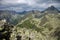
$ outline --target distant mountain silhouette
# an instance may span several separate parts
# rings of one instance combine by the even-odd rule
[[[53,6],[51,6],[46,9],[47,10],[42,11],[42,13],[59,13],[59,10]]]

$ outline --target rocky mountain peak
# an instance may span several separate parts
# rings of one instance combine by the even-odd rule
[[[59,13],[59,11],[56,7],[52,6],[48,7],[45,11],[44,9],[43,13]]]
[[[48,10],[57,10],[55,11],[59,10],[53,6],[51,6],[46,9]]]

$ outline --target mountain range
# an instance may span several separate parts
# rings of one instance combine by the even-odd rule
[[[15,24],[13,23],[16,22],[17,25],[18,21],[17,23],[16,20],[17,22],[19,18],[20,21],[22,18],[22,20],[27,17],[27,16],[31,14],[35,15],[35,17],[39,17],[38,18],[44,15],[46,14],[44,13],[54,13],[55,14],[60,13],[60,11],[56,8],[53,6],[47,8],[43,11],[35,10],[27,11],[19,12],[6,10],[0,10],[0,21],[2,19],[6,19],[8,23],[9,22],[12,22],[10,23]],[[19,16],[19,17],[18,18],[18,16]],[[13,22],[13,21],[14,21],[15,22]]]
[[[18,40],[60,40],[60,11],[56,8],[54,6],[52,6],[45,9],[44,11],[41,12],[41,11],[38,10],[24,11],[23,12],[9,11],[9,10],[0,10],[0,24],[1,26],[0,26],[0,30],[1,32],[0,35],[2,35],[2,37],[5,37],[6,34],[8,36],[7,34],[9,34],[9,36],[11,36],[11,37],[9,37],[10,40],[15,40],[18,39]],[[3,21],[5,20],[8,21],[4,25],[2,23],[4,23]],[[9,24],[13,24],[13,26]],[[2,32],[1,30],[5,30]],[[9,34],[9,32],[12,34]],[[3,20],[2,22],[1,20]],[[1,36],[0,36],[1,39]],[[5,28],[5,27],[7,27]],[[9,30],[11,30],[9,31]],[[3,19],[4,19],[4,20]],[[7,23],[7,24],[6,24]],[[1,24],[2,24],[2,25]],[[10,27],[11,27],[11,28]],[[11,32],[10,31],[11,31]],[[3,34],[4,34],[4,35]]]
[[[27,40],[31,40],[29,39],[34,40],[60,40],[60,14],[57,9],[55,9],[56,8],[52,6],[50,7],[46,10],[47,12],[40,13],[42,12],[35,10],[37,11],[31,11],[27,13],[24,17],[26,18],[20,22],[16,25],[15,26],[15,30],[18,30],[15,32],[15,36],[16,35],[17,35],[16,33],[19,33],[17,34],[19,35],[24,38],[21,39]],[[16,37],[13,35],[12,35],[12,37]],[[14,32],[12,33],[13,34],[14,34]],[[51,9],[52,7],[53,9]],[[52,10],[52,11],[51,12],[51,10]]]

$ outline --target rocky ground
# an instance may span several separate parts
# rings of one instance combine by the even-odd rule
[[[59,19],[60,16],[57,14],[48,14],[40,18],[34,18],[34,16],[30,17],[30,16],[18,24],[14,27],[13,32],[11,36],[11,40],[60,40],[60,17]]]
[[[16,25],[14,26],[8,23],[0,21],[1,25],[0,23],[1,27],[0,25],[0,40],[60,40],[60,14],[47,14],[39,18],[35,18],[35,16],[33,15],[31,15],[26,18]]]

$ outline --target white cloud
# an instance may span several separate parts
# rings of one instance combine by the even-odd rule
[[[44,2],[44,0],[2,0],[0,3],[3,5],[15,5],[22,4],[26,4],[32,6],[38,6],[43,7],[48,6],[55,5],[55,2],[54,4],[50,3],[46,3],[51,1],[49,0],[50,1],[45,0],[48,2]],[[38,2],[39,2],[39,3],[38,4]]]
[[[31,8],[46,8],[49,7],[49,6],[54,5],[54,6],[59,7],[59,4],[58,3],[50,3],[50,0],[2,0],[0,2],[1,5],[8,6],[8,5],[16,5],[17,6],[17,5],[21,5],[21,7],[19,6],[19,7],[10,7],[5,9],[9,9],[10,8],[10,9],[14,9],[14,10],[21,10],[24,9],[22,6],[23,4],[26,4],[26,5],[24,5],[24,7],[28,7],[26,6],[27,5],[30,6]],[[22,5],[21,4],[22,4]],[[22,7],[22,8],[21,8]]]
[[[26,4],[31,5],[36,3],[36,1],[34,0],[2,0],[0,3],[3,5],[10,5],[21,4]]]

